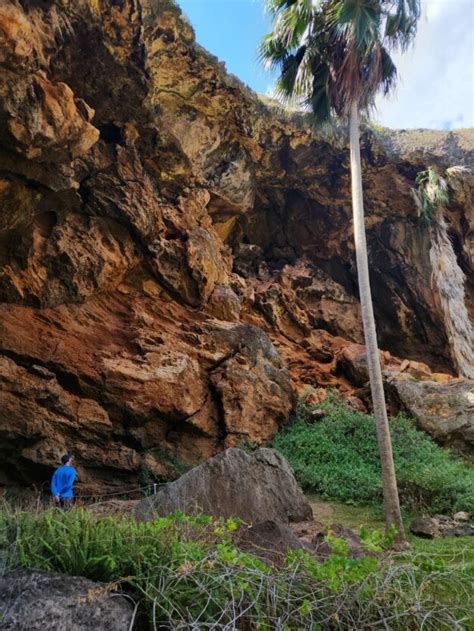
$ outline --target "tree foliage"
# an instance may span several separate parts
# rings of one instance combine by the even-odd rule
[[[327,122],[331,117],[348,118],[351,103],[358,102],[361,110],[371,110],[378,90],[388,94],[396,83],[397,71],[390,54],[394,50],[405,50],[415,36],[420,10],[420,0],[267,0],[267,8],[273,18],[274,30],[263,38],[259,51],[261,61],[281,73],[277,83],[277,95],[284,100],[292,100],[303,106],[311,109],[319,122]]]

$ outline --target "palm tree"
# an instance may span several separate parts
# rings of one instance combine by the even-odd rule
[[[454,166],[445,170],[444,175],[432,167],[417,174],[418,189],[414,192],[420,215],[428,225],[431,243],[429,253],[432,271],[431,283],[442,312],[452,358],[459,375],[474,380],[474,329],[470,320],[465,299],[465,276],[458,262],[448,231],[448,227],[445,218],[445,211],[450,201],[450,191],[455,181],[470,171],[466,167]]]
[[[403,543],[405,539],[400,509],[385,400],[370,286],[364,216],[359,135],[360,115],[371,112],[377,92],[389,93],[396,83],[397,71],[389,53],[396,49],[405,50],[414,38],[420,13],[420,0],[266,0],[266,5],[272,17],[273,31],[262,40],[259,52],[261,60],[280,72],[276,90],[280,97],[311,109],[316,122],[323,123],[336,119],[349,123],[350,155],[354,233],[359,290],[373,406],[381,462],[385,515],[387,527],[396,526],[398,542]]]

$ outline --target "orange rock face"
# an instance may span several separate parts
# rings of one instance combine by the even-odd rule
[[[229,446],[248,441],[265,443],[288,418],[297,394],[310,388],[316,401],[321,386],[336,386],[361,410],[369,405],[351,228],[347,150],[315,135],[298,117],[273,112],[195,42],[193,32],[172,0],[11,2],[0,3],[0,484],[45,484],[64,449],[74,449],[84,492],[122,489],[172,474]],[[432,161],[447,165],[472,162],[473,146],[462,134],[433,133],[434,138],[375,135],[367,129],[362,138],[369,246],[376,315],[384,368],[427,380],[436,369],[436,381],[450,380],[451,362],[443,321],[430,287],[429,236],[419,220],[410,193],[416,173]],[[473,282],[473,181],[468,176],[454,193],[449,226],[470,289]]]

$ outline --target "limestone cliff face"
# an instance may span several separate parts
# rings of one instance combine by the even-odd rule
[[[190,465],[242,440],[266,441],[288,416],[296,394],[305,384],[337,386],[363,406],[365,382],[357,366],[362,338],[352,240],[347,147],[314,134],[301,117],[286,115],[266,106],[195,42],[193,32],[172,0],[0,0],[0,483],[44,481],[64,448],[75,450],[84,489],[136,483],[145,467],[154,477],[169,475],[176,461]],[[368,130],[362,138],[368,235],[377,322],[385,367],[407,369],[397,357],[428,363],[433,370],[452,371],[444,324],[430,285],[429,233],[419,220],[410,192],[417,171],[429,164],[473,164],[474,146],[467,133],[374,134]],[[456,189],[448,220],[459,263],[468,277],[468,291],[474,287],[474,179],[468,175]]]

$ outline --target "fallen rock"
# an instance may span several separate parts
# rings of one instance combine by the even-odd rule
[[[436,537],[440,535],[439,528],[439,522],[435,518],[427,517],[419,517],[412,521],[410,525],[410,531],[415,535],[422,538],[426,538],[431,539]]]
[[[474,523],[469,523],[463,519],[456,518],[456,515],[466,516],[468,513],[462,512],[451,517],[444,515],[424,516],[416,518],[410,525],[410,531],[417,536],[430,539],[438,537],[457,536],[470,536],[474,535]]]
[[[474,536],[474,524],[461,523],[450,529],[445,532],[445,536],[457,536],[455,537]]]
[[[461,522],[469,521],[470,515],[470,514],[464,511],[459,511],[453,515],[453,519],[457,521],[463,521]]]
[[[348,547],[348,556],[351,558],[359,558],[370,554],[363,546],[360,537],[355,532],[339,523],[335,523],[321,532],[316,533],[312,540],[313,553],[319,558],[324,558],[330,555],[333,551],[331,544],[325,538],[330,534],[345,541]]]
[[[292,471],[285,459],[276,450],[261,448],[250,454],[235,448],[230,448],[184,474],[177,480],[166,485],[155,495],[140,501],[134,512],[138,520],[150,520],[158,516],[164,516],[177,511],[183,511],[189,514],[207,514],[219,517],[238,517],[249,523],[270,520],[283,523],[303,521],[312,519],[312,510],[296,481]]]
[[[128,631],[132,622],[133,610],[131,605],[124,597],[111,594],[107,587],[81,577],[73,577],[57,573],[51,573],[39,570],[22,569],[11,572],[0,578],[0,629],[5,630],[26,630],[31,631],[47,629],[53,631],[67,629],[71,631]]]
[[[312,409],[308,414],[306,419],[308,423],[316,423],[322,420],[326,415],[326,411],[322,409],[316,408],[317,409]]]
[[[266,520],[249,526],[244,527],[238,531],[234,539],[235,544],[243,551],[251,553],[266,562],[273,564],[282,563],[289,549],[301,549],[305,547],[290,527],[284,524],[270,520]]]
[[[392,374],[389,378],[389,382],[394,390],[402,405],[416,420],[418,425],[441,444],[453,446],[465,451],[474,449],[474,381],[462,379],[454,379],[446,383],[441,383],[430,381],[418,382],[401,375]]]
[[[320,522],[312,520],[307,522],[300,522],[291,524],[291,528],[294,534],[295,534],[299,541],[303,543],[305,547],[310,548],[315,537],[320,534],[327,532],[327,526]]]

